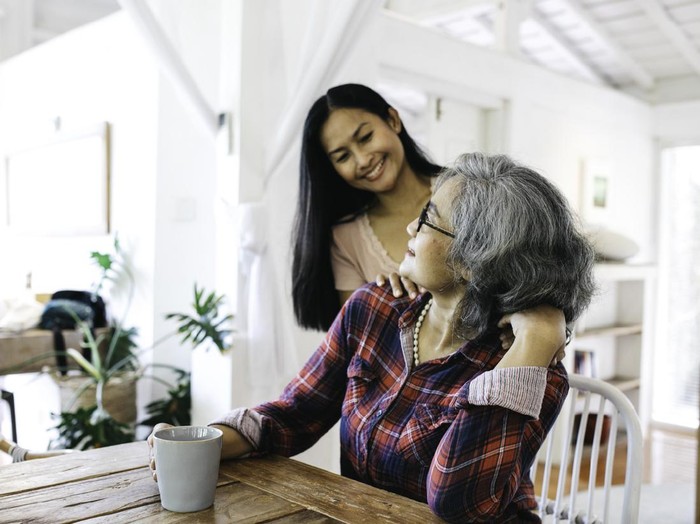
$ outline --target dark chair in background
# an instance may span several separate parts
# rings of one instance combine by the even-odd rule
[[[12,440],[17,443],[17,431],[16,416],[14,400],[14,396],[11,392],[4,390],[0,390],[2,400],[7,402],[9,406],[11,423],[12,429]]]

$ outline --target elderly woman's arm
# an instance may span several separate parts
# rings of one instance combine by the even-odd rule
[[[427,482],[427,500],[433,512],[449,522],[492,522],[502,516],[511,504],[523,478],[560,410],[568,392],[568,384],[565,372],[561,366],[556,368],[542,369],[544,374],[544,394],[537,415],[533,412],[537,402],[536,398],[532,399],[533,408],[528,415],[513,409],[521,409],[517,404],[521,399],[517,399],[512,409],[496,405],[477,405],[472,402],[473,392],[468,390],[468,399],[464,399],[458,407],[463,408],[442,439],[432,461]],[[477,384],[473,381],[467,387],[477,389]],[[537,398],[541,394],[533,391],[532,396]]]
[[[432,462],[427,489],[428,502],[435,513],[446,520],[457,522],[487,522],[499,517],[509,508],[523,477],[557,416],[568,392],[568,382],[563,367],[548,368],[555,355],[562,353],[566,342],[566,327],[562,311],[549,306],[538,307],[504,316],[499,324],[501,328],[510,323],[516,340],[495,368],[478,376],[465,387],[465,395],[457,406],[463,408],[443,438]]]
[[[345,346],[346,335],[341,315],[336,320],[320,346],[286,387],[278,399],[250,408],[239,408],[210,423],[214,426],[225,431],[224,447],[222,451],[222,458],[233,458],[249,452],[255,455],[271,452],[285,456],[291,456],[306,450],[334,425],[340,417],[347,379],[347,364],[352,353]],[[230,435],[227,446],[226,434]]]

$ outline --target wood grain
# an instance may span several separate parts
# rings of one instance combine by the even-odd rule
[[[148,467],[148,448],[146,442],[138,442],[0,467],[0,524],[22,522],[44,523],[85,522],[153,522],[176,523],[183,522],[260,523],[295,524],[299,523],[326,524],[367,522],[380,523],[424,524],[441,521],[431,513],[427,505],[290,459],[277,456],[222,462],[214,506],[202,512],[179,514],[162,509],[157,486]]]
[[[372,515],[371,523],[386,523],[419,524],[443,522],[432,513],[427,505],[390,492],[348,479],[341,484],[335,481],[338,476],[329,472],[300,462],[272,455],[266,457],[222,462],[222,473],[240,481],[289,500],[305,505],[310,509],[348,523],[367,521],[367,515]]]
[[[3,509],[0,518],[0,523],[7,517],[11,517],[11,521],[20,517],[25,522],[48,523],[69,522],[95,515],[109,514],[149,503],[159,503],[158,487],[144,468],[135,470],[53,486],[40,490],[35,490],[19,493],[11,497],[0,497],[0,503]]]
[[[135,469],[141,469],[148,474],[147,466],[148,460],[148,446],[144,441],[114,446],[107,448],[74,453],[56,458],[29,461],[0,467],[0,507],[2,507],[2,495],[20,492],[31,489],[38,489],[96,477],[106,474],[120,472]]]
[[[305,511],[303,506],[293,503],[247,485],[236,482],[218,486],[214,505],[208,509],[192,513],[176,513],[163,509],[158,498],[158,502],[118,511],[119,521],[130,522],[155,522],[168,524],[181,523],[234,523],[247,524],[263,522],[295,522],[278,519]],[[101,515],[82,522],[89,523],[106,523],[115,521],[115,515]]]

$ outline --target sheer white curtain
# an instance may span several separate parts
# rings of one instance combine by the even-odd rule
[[[340,80],[338,76],[347,58],[382,5],[382,0],[315,0],[304,30],[305,39],[300,47],[296,70],[289,77],[284,105],[277,122],[270,127],[275,131],[265,152],[264,193],[262,203],[241,205],[241,216],[248,226],[240,229],[241,256],[250,271],[245,290],[247,309],[248,374],[255,401],[272,399],[279,394],[280,389],[299,368],[310,348],[296,348],[295,339],[312,340],[313,336],[302,336],[294,324],[287,282],[291,263],[290,250],[291,212],[295,204],[294,192],[286,189],[297,186],[300,137],[307,111],[314,100]]]

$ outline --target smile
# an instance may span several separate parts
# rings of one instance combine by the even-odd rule
[[[369,181],[373,181],[377,179],[381,175],[385,161],[385,157],[383,157],[381,161],[367,174],[363,178]]]

